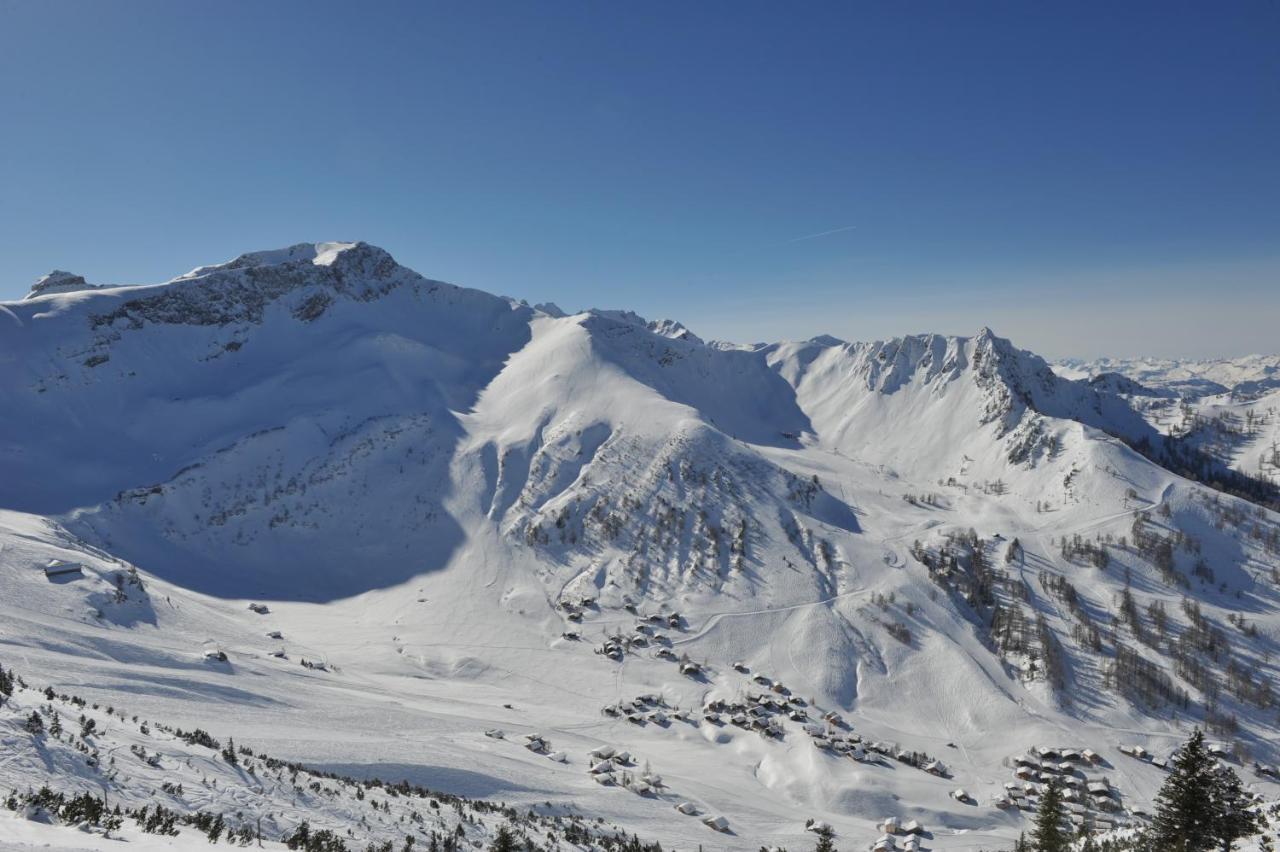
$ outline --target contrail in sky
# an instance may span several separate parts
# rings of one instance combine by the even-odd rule
[[[787,242],[796,242],[818,238],[855,229],[857,225],[852,225],[799,237],[790,240]]]

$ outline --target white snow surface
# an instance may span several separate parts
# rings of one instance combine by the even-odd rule
[[[1229,637],[1232,657],[1260,681],[1275,681],[1280,637],[1280,554],[1267,546],[1280,516],[1172,474],[1125,445],[1169,432],[1128,394],[1067,376],[984,328],[970,338],[925,335],[864,344],[828,339],[745,347],[705,343],[682,325],[609,310],[566,314],[420,277],[378,248],[360,242],[307,244],[242,256],[154,286],[48,289],[0,310],[0,497],[0,662],[32,681],[314,766],[521,805],[572,806],[678,849],[808,848],[807,818],[835,826],[843,849],[869,848],[886,816],[924,823],[932,850],[1007,848],[1028,822],[1017,810],[995,809],[1016,757],[1037,745],[1096,750],[1126,812],[1149,808],[1163,771],[1117,752],[1123,742],[1166,756],[1203,717],[1203,694],[1183,679],[1164,649],[1140,644],[1114,616],[1127,585],[1142,612],[1161,602],[1177,635],[1186,629],[1184,595]],[[1063,647],[1066,687],[1059,692],[992,647],[984,613],[931,577],[911,551],[974,529],[1005,584]],[[893,759],[863,763],[817,745],[802,722],[780,717],[781,738],[702,719],[704,704],[764,693],[759,673],[804,698],[811,728],[835,711],[864,739],[939,758],[951,774],[939,778]],[[1128,536],[1140,511],[1160,532],[1193,535],[1199,552],[1177,549],[1174,566],[1189,578],[1197,558],[1212,564],[1214,579],[1177,587],[1132,547],[1111,546],[1106,569],[1063,556],[1062,537]],[[1103,684],[1114,641],[1130,646],[1191,694],[1191,709],[1138,706]],[[1280,762],[1275,713],[1222,692],[1221,707],[1237,716],[1242,778],[1272,800],[1280,790],[1250,767]],[[589,751],[603,745],[627,750],[666,785],[646,795],[591,779]],[[0,843],[115,849],[112,840],[0,818]],[[614,660],[593,651],[612,635],[636,636],[640,617],[660,614],[671,654],[705,664],[689,678],[651,637]],[[1073,636],[1074,616],[1043,580],[1065,576],[1106,636],[1101,657]],[[28,757],[0,760],[0,790],[82,777]],[[601,710],[647,693],[690,718],[637,724]],[[1258,380],[1252,368],[1185,373],[1197,381]],[[83,576],[49,580],[41,569],[53,558],[83,564]],[[1250,463],[1274,433],[1276,417],[1239,455]],[[134,568],[144,583],[115,598],[116,575]],[[521,746],[536,731],[565,764]],[[6,754],[28,754],[14,721]],[[1006,545],[1016,537],[1025,555],[1006,563]],[[1255,627],[1253,636],[1227,622],[1237,612]],[[701,822],[722,814],[728,834]]]

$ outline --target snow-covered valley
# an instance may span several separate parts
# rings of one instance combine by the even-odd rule
[[[455,832],[461,817],[413,819],[410,804],[370,814],[348,785],[341,804],[258,780],[155,726],[203,730],[255,752],[355,779],[380,778],[615,830],[679,849],[809,848],[809,819],[832,825],[843,850],[870,849],[890,817],[921,824],[924,850],[1007,849],[1025,827],[1046,773],[1075,779],[1078,822],[1096,826],[1140,824],[1164,776],[1163,759],[1199,724],[1261,797],[1280,799],[1277,679],[1280,674],[1280,478],[1268,455],[1280,425],[1273,371],[1165,369],[1166,382],[1121,366],[1051,365],[983,328],[968,339],[927,335],[870,343],[817,340],[752,346],[704,342],[682,326],[615,311],[561,312],[425,279],[366,243],[324,243],[246,255],[154,286],[96,287],[61,272],[23,301],[0,304],[0,662],[31,684],[0,708],[0,795],[39,785],[143,805],[162,783],[185,787],[165,807],[217,808],[277,840],[304,819],[364,844]],[[46,687],[112,708],[77,751],[24,730]],[[55,828],[18,828],[3,815],[0,841],[98,847],[116,842]],[[463,826],[463,843],[487,843],[502,812]],[[1213,395],[1181,396],[1191,382],[1216,382]],[[1213,421],[1245,425],[1224,438]]]

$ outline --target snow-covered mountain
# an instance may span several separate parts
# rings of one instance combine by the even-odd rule
[[[1238,396],[1249,396],[1280,388],[1280,354],[1246,356],[1230,359],[1118,359],[1106,358],[1094,360],[1066,359],[1054,365],[1067,378],[1096,378],[1110,374],[1124,377],[1150,389],[1188,398],[1234,393]]]
[[[920,820],[934,849],[993,849],[1019,833],[1028,799],[1016,762],[1035,747],[1098,752],[1072,776],[1109,783],[1109,795],[1080,794],[1082,820],[1136,821],[1162,779],[1160,766],[1120,754],[1120,743],[1166,754],[1193,724],[1208,724],[1261,793],[1274,797],[1276,640],[1280,640],[1280,517],[1269,507],[1276,471],[1237,463],[1136,400],[1144,394],[1176,406],[1168,384],[1113,369],[1070,376],[985,329],[968,338],[920,336],[868,344],[820,339],[749,347],[705,341],[679,323],[605,310],[568,314],[426,279],[366,243],[326,243],[253,253],[152,286],[95,287],[66,272],[46,277],[27,299],[0,306],[0,661],[33,680],[224,736],[290,760],[521,805],[574,806],[670,846],[807,846],[806,818],[830,822],[852,849],[870,845],[884,817]],[[600,783],[587,772],[605,747],[628,751],[664,784]],[[565,762],[513,744],[536,731]],[[74,563],[80,570],[45,576],[50,559]],[[70,785],[85,779],[52,766],[45,773]],[[723,815],[728,834],[699,821]],[[0,790],[18,780],[1,763]]]

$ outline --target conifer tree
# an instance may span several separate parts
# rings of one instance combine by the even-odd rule
[[[1039,801],[1034,829],[1032,835],[1032,849],[1036,852],[1069,852],[1069,836],[1062,826],[1064,819],[1064,812],[1061,782],[1055,777],[1050,780],[1045,787]]]
[[[1215,783],[1213,789],[1214,807],[1216,819],[1214,833],[1222,852],[1230,852],[1236,840],[1253,835],[1261,829],[1258,813],[1250,809],[1250,802],[1243,789],[1240,778],[1230,767],[1219,766],[1215,774]]]
[[[499,828],[489,849],[489,852],[515,852],[516,848],[516,841],[513,833],[507,824],[503,824]]]
[[[815,852],[838,852],[834,844],[834,831],[829,825],[823,825],[817,829],[816,833],[818,838],[815,848]]]
[[[1217,846],[1216,828],[1221,825],[1214,794],[1216,774],[1213,760],[1205,749],[1203,733],[1198,727],[1173,757],[1171,773],[1156,797],[1156,812],[1146,838],[1149,848],[1163,852],[1208,852]]]

